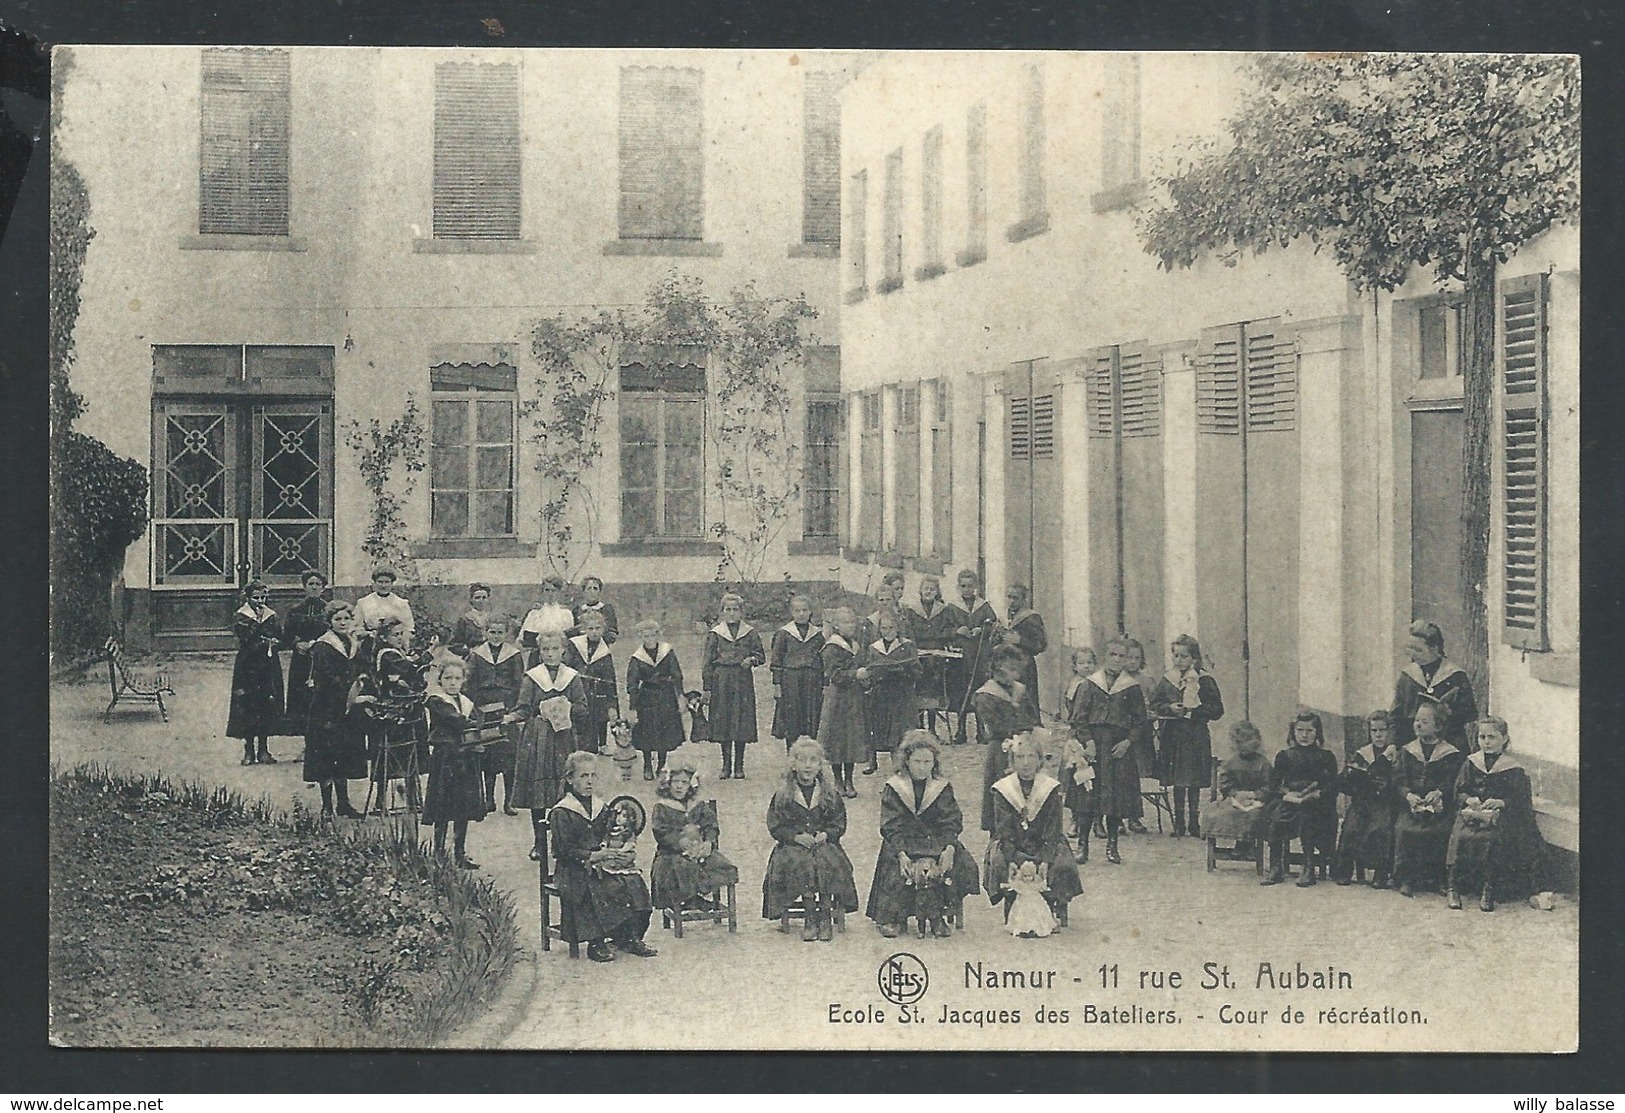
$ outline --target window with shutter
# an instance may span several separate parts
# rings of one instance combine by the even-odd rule
[[[1297,359],[1296,346],[1292,338],[1281,333],[1275,320],[1249,322],[1245,328],[1246,403],[1247,426],[1249,431],[1293,429],[1295,423],[1297,387]]]
[[[699,69],[629,66],[621,70],[619,141],[620,188],[619,231],[621,239],[654,239],[703,240],[704,225],[703,106],[702,73]]]
[[[953,502],[952,420],[949,382],[945,379],[937,379],[931,387],[931,396],[933,400],[930,458],[933,516],[933,555],[942,560],[952,560]]]
[[[1114,437],[1117,428],[1115,390],[1117,374],[1118,349],[1114,346],[1097,350],[1086,369],[1085,385],[1087,428],[1089,437],[1097,439]]]
[[[447,363],[431,368],[432,413],[431,428],[431,535],[436,538],[505,537],[514,535],[515,428],[517,409],[517,371],[510,365]]]
[[[434,126],[433,229],[436,239],[517,239],[521,235],[521,163],[519,66],[511,64],[442,63],[437,66]]]
[[[1121,347],[1119,368],[1121,429],[1124,437],[1157,436],[1160,432],[1162,401],[1162,365],[1160,356],[1147,355],[1143,344]]]
[[[809,396],[806,405],[806,450],[803,481],[804,497],[803,538],[835,538],[837,530],[837,515],[840,493],[840,455],[842,451],[842,403],[838,397]]]
[[[1018,160],[1019,200],[1019,220],[1007,230],[1007,239],[1011,242],[1018,242],[1046,231],[1049,226],[1046,195],[1045,160],[1044,73],[1040,63],[1027,64],[1023,77],[1020,106],[1020,135]]]
[[[884,293],[900,288],[903,282],[902,176],[903,152],[899,149],[889,153],[886,159],[883,191],[883,275],[878,291]]]
[[[847,233],[843,247],[848,273],[847,301],[858,300],[868,295],[867,274],[867,170],[859,170],[849,180],[845,219],[847,224]]]
[[[1032,455],[1033,459],[1048,459],[1054,456],[1055,410],[1053,394],[1035,395],[1031,401]]]
[[[1281,331],[1279,319],[1266,319],[1204,330],[1199,347],[1196,372],[1198,432],[1225,435],[1240,433],[1243,417],[1248,432],[1287,431],[1295,427],[1298,359],[1294,337]]]
[[[1109,59],[1103,108],[1101,176],[1101,190],[1109,190],[1135,181],[1140,178],[1141,102],[1141,75],[1138,55],[1123,55]]]
[[[894,428],[894,483],[895,551],[904,556],[919,556],[921,526],[919,500],[921,485],[921,468],[920,388],[914,384],[895,387],[896,420]]]
[[[1530,650],[1548,650],[1545,595],[1546,559],[1545,519],[1546,483],[1546,275],[1538,274],[1503,283],[1501,299],[1502,334],[1501,355],[1503,475],[1503,640],[1509,645]]]
[[[1231,435],[1240,433],[1241,395],[1240,371],[1242,338],[1240,325],[1204,330],[1199,349],[1196,371],[1197,421],[1199,433]]]
[[[840,244],[840,115],[838,93],[846,75],[836,72],[809,72],[804,77],[804,178],[803,243],[836,245]]]
[[[987,125],[986,102],[975,103],[968,111],[966,123],[966,204],[967,208],[966,245],[957,260],[960,266],[970,266],[987,259]]]
[[[922,145],[921,180],[921,265],[914,274],[918,280],[924,280],[943,273],[942,252],[942,217],[943,195],[942,170],[943,135],[941,127],[934,127],[927,132]]]
[[[1010,459],[1025,460],[1032,458],[1032,398],[1025,396],[1011,396],[1009,400],[1009,431]]]
[[[859,544],[866,549],[879,550],[884,533],[884,497],[882,419],[882,394],[878,391],[863,394],[861,403],[862,429],[860,440],[861,500],[860,505]]]
[[[289,232],[290,96],[289,54],[286,50],[212,49],[202,53],[199,233],[206,235],[288,236]]]

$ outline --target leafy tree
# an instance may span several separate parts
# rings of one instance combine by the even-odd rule
[[[1462,567],[1465,663],[1482,696],[1487,682],[1487,616],[1484,602],[1490,518],[1490,458],[1497,267],[1529,240],[1576,215],[1579,203],[1579,75],[1576,60],[1551,56],[1280,55],[1251,63],[1252,87],[1228,125],[1228,143],[1212,142],[1158,182],[1157,196],[1142,214],[1140,232],[1145,248],[1170,270],[1212,253],[1232,265],[1243,252],[1283,248],[1301,239],[1330,254],[1359,290],[1394,291],[1418,268],[1427,268],[1438,284],[1462,284],[1465,304]]]

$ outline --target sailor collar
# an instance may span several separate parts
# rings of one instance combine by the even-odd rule
[[[949,785],[948,779],[938,776],[933,776],[926,781],[919,805],[915,806],[913,783],[910,777],[902,773],[898,773],[889,778],[886,783],[896,794],[905,807],[912,813],[917,815],[929,808]]]
[[[1089,681],[1108,695],[1115,695],[1138,685],[1138,680],[1125,669],[1118,674],[1114,681],[1108,683],[1105,676],[1104,670],[1100,670],[1089,676]]]
[[[957,605],[964,609],[968,615],[974,615],[978,610],[989,606],[987,600],[977,595],[967,607],[962,597]]]
[[[1471,754],[1468,759],[1479,771],[1488,775],[1507,771],[1522,770],[1521,764],[1507,751],[1503,750],[1493,769],[1489,768],[1486,763],[1486,757],[1484,751],[1480,750]]]
[[[748,623],[741,620],[739,624],[739,630],[737,635],[729,632],[725,621],[720,621],[710,631],[731,642],[743,638],[754,630]]]
[[[819,632],[817,627],[809,622],[807,626],[807,633],[804,637],[798,630],[795,622],[791,621],[780,627],[781,631],[802,642],[808,641]]]
[[[1426,680],[1420,666],[1414,662],[1408,662],[1402,670],[1402,674],[1410,678],[1426,693],[1430,694],[1446,680],[1457,674],[1465,675],[1464,671],[1447,658],[1441,657],[1431,684]]]
[[[1381,759],[1381,755],[1375,749],[1374,745],[1369,744],[1356,750],[1356,756],[1360,757],[1368,765],[1374,765],[1377,761]]]
[[[540,662],[526,672],[526,676],[532,679],[541,690],[556,693],[565,691],[578,674],[571,666],[561,663],[553,675],[549,676],[546,664]]]
[[[431,693],[430,698],[437,699],[450,705],[465,717],[472,717],[475,706],[470,698],[460,693],[455,697],[443,691]]]
[[[827,637],[825,643],[826,646],[832,645],[837,646],[851,654],[856,652],[844,636],[836,632],[832,632]]]
[[[659,664],[671,651],[671,647],[668,643],[660,642],[657,646],[654,658],[650,657],[646,649],[642,644],[632,653],[632,657],[652,667]]]
[[[1029,618],[1037,615],[1036,611],[1029,607],[1027,607],[1009,616],[1008,622],[1008,626],[1012,628]]]
[[[1194,666],[1187,673],[1181,673],[1176,669],[1170,668],[1164,675],[1164,679],[1177,688],[1182,686],[1187,678],[1193,676],[1199,679],[1210,675],[1205,670],[1198,666]]]
[[[343,639],[330,629],[319,637],[317,641],[327,644],[348,658],[353,658],[356,652],[358,644],[355,639]]]
[[[995,696],[1019,707],[1021,699],[1025,692],[1025,686],[1018,680],[1013,690],[1006,690],[994,679],[990,679],[977,689],[977,694],[987,694]]]
[[[1073,676],[1069,681],[1065,691],[1064,699],[1069,701],[1074,698],[1078,691],[1082,686],[1084,682],[1084,678]]]
[[[471,650],[471,655],[476,655],[494,665],[501,664],[512,657],[518,655],[519,649],[510,643],[504,642],[498,654],[493,656],[490,649],[489,643],[481,642]]]
[[[907,610],[928,620],[935,618],[938,614],[942,613],[946,608],[946,604],[939,598],[928,612],[911,604],[907,606]]]
[[[809,811],[816,809],[824,799],[824,785],[820,782],[814,784],[810,801],[804,798],[802,792],[802,786],[797,782],[792,784],[789,790],[789,795],[794,803]]]
[[[1435,745],[1431,759],[1424,755],[1422,744],[1419,739],[1414,739],[1405,746],[1404,750],[1420,761],[1427,763],[1435,762],[1459,752],[1454,745],[1441,738]]]
[[[1031,794],[1023,797],[1018,774],[1010,773],[994,784],[993,789],[998,793],[1029,822],[1034,819],[1055,789],[1059,787],[1059,782],[1041,770],[1034,777]]]
[[[261,608],[254,607],[251,603],[245,602],[237,609],[236,614],[245,616],[256,622],[262,622],[276,615],[274,609],[268,606]]]
[[[578,815],[590,822],[595,821],[607,805],[602,797],[592,797],[590,813],[573,792],[567,791],[553,807],[553,811],[566,810]]]
[[[898,636],[893,642],[889,649],[883,640],[878,640],[871,644],[868,648],[879,653],[884,656],[888,655],[901,647],[907,639]]]
[[[598,646],[589,657],[588,640],[585,635],[579,635],[569,639],[570,643],[586,663],[590,664],[611,656],[611,651],[607,639],[600,639]]]

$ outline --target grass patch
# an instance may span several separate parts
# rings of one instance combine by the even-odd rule
[[[335,827],[298,805],[288,813],[228,790],[88,765],[53,776],[50,935],[52,1039],[69,1046],[424,1046],[444,1039],[488,1007],[512,971],[518,949],[514,908],[506,893],[430,854],[409,821]]]

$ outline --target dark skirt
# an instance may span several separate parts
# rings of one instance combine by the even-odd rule
[[[435,753],[431,756],[427,789],[419,822],[427,825],[463,821],[482,821],[487,811],[481,753],[446,754]]]
[[[1246,811],[1241,810],[1228,798],[1223,798],[1208,805],[1201,818],[1201,829],[1204,836],[1223,839],[1251,840],[1265,838],[1264,816],[1266,810],[1261,807]]]
[[[1519,825],[1505,811],[1498,826],[1486,827],[1469,826],[1464,819],[1458,816],[1449,841],[1446,864],[1456,870],[1457,888],[1464,893],[1477,893],[1488,885],[1496,898],[1524,898],[1534,890],[1534,871],[1540,843],[1538,829],[1526,821],[1526,831],[1519,831]]]
[[[896,750],[904,733],[917,726],[918,712],[912,680],[902,683],[890,682],[872,691],[868,699],[871,746],[876,752]]]
[[[1044,846],[1041,858],[1048,866],[1049,897],[1052,902],[1063,906],[1082,893],[1081,880],[1072,850],[1063,838]],[[986,857],[984,884],[990,903],[997,904],[1004,898],[1009,869],[1009,860],[1006,849],[996,838],[989,841]]]
[[[311,654],[294,651],[290,656],[287,677],[285,724],[282,733],[291,736],[301,736],[305,734],[310,711],[311,699],[313,690],[310,684],[311,668]]]
[[[279,658],[259,647],[240,650],[234,663],[227,729],[228,737],[245,740],[285,733],[283,676]]]
[[[507,799],[509,806],[524,809],[547,809],[557,803],[565,790],[566,758],[578,745],[574,730],[555,731],[542,715],[536,715],[526,726],[518,742],[514,780]]]
[[[756,742],[758,738],[756,699],[753,670],[741,666],[720,666],[715,667],[709,714],[710,741]]]
[[[1098,731],[1096,739],[1097,773],[1095,784],[1095,812],[1100,815],[1128,819],[1141,817],[1144,813],[1139,756],[1133,745],[1121,759],[1112,755],[1112,747],[1125,736],[1118,732],[1114,738],[1109,731]]]
[[[677,694],[668,688],[640,700],[637,705],[638,721],[632,726],[632,744],[643,753],[669,753],[684,743],[684,729]]]
[[[481,764],[487,776],[502,774],[505,778],[508,793],[512,793],[516,775],[516,771],[520,725],[515,722],[503,725],[500,741],[489,743],[483,755]]]
[[[648,886],[640,873],[605,873],[594,867],[561,863],[556,876],[560,898],[563,933],[567,942],[589,942],[631,934],[630,923],[652,909]]]
[[[1450,821],[1441,814],[1418,816],[1404,808],[1396,819],[1393,831],[1394,845],[1394,879],[1403,883],[1415,884],[1438,879],[1444,865],[1451,830]]]
[[[1396,815],[1395,808],[1390,804],[1367,801],[1353,801],[1349,806],[1343,818],[1339,848],[1340,855],[1346,861],[1385,869],[1393,856],[1393,831]]]
[[[786,668],[781,673],[780,694],[776,704],[771,733],[774,737],[789,741],[802,737],[818,737],[823,691],[819,670],[807,668]]]
[[[908,884],[900,865],[898,848],[884,840],[878,856],[866,908],[866,916],[879,923],[899,924],[911,915],[938,919],[965,897],[980,892],[976,863],[960,841],[953,842],[954,860],[949,874],[938,883],[919,890]]]
[[[305,737],[305,752],[303,762],[303,778],[308,784],[336,780],[365,779],[367,775],[367,753],[365,738],[347,722],[334,726],[312,725]]]
[[[851,862],[838,843],[825,843],[809,848],[780,842],[772,850],[763,884],[763,917],[769,919],[780,919],[789,906],[799,903],[805,895],[817,893],[833,900],[846,912],[856,912],[859,906]]]
[[[1337,825],[1337,817],[1334,802],[1325,798],[1302,804],[1294,804],[1278,798],[1267,802],[1264,809],[1264,823],[1270,840],[1290,840],[1296,838],[1322,851],[1334,848]]]
[[[724,885],[738,883],[738,870],[721,852],[714,849],[702,863],[679,853],[656,853],[650,876],[655,906],[663,908],[674,908],[695,897],[713,892]]]
[[[1160,723],[1161,754],[1160,779],[1164,786],[1187,788],[1206,788],[1211,785],[1212,771],[1212,756],[1211,737],[1205,723],[1169,719]]]
[[[869,744],[864,694],[858,688],[829,685],[824,692],[818,736],[828,760],[833,764],[855,763],[867,760]]]

